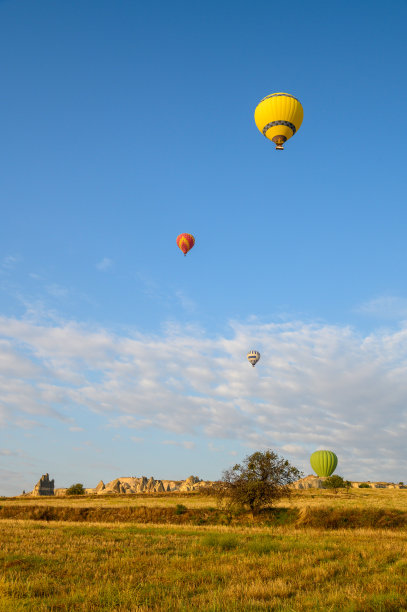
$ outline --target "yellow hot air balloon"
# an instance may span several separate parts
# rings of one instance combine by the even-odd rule
[[[255,122],[259,130],[267,138],[273,141],[276,145],[276,150],[283,150],[284,143],[296,133],[302,124],[303,118],[303,109],[299,100],[290,94],[281,92],[271,94],[262,99],[256,108],[254,116]]]
[[[255,350],[251,350],[247,355],[247,358],[254,368],[259,359],[260,359],[260,354],[259,352]]]

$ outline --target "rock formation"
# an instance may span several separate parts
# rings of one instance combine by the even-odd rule
[[[100,481],[96,487],[95,490],[96,493],[105,489],[105,486],[102,480],[100,480]]]
[[[32,496],[43,496],[54,495],[54,480],[49,480],[49,474],[42,475],[38,482],[35,486],[32,492]]]
[[[327,477],[319,477],[312,475],[303,478],[293,483],[291,486],[296,489],[303,489],[316,488],[320,489],[324,488],[323,485]]]
[[[309,475],[293,483],[290,487],[297,489],[307,489],[311,488],[324,489],[324,482],[328,477],[318,477],[314,475]],[[402,489],[407,488],[406,485],[383,482],[372,482],[368,481],[367,483],[370,487],[376,489]],[[358,488],[361,483],[367,481],[351,481],[351,488]]]
[[[210,483],[202,481],[197,476],[191,476],[184,481],[179,481],[157,480],[152,476],[148,480],[146,476],[141,477],[121,477],[105,484],[101,481],[93,491],[93,493],[101,495],[120,494],[151,493],[157,493],[177,491],[184,492],[195,491],[202,487]]]
[[[105,484],[101,479],[96,488],[85,488],[86,495],[111,495],[145,493],[148,494],[154,493],[175,492],[190,492],[199,491],[200,487],[211,486],[213,483],[209,481],[202,481],[196,476],[190,476],[184,481],[157,480],[152,477],[141,476],[143,477],[123,477],[117,478]],[[31,494],[25,495],[40,496],[48,495],[65,496],[67,488],[62,488],[54,489],[54,480],[49,480],[49,475],[45,474],[40,479]],[[318,477],[314,475],[310,475],[293,483],[291,487],[295,489],[313,489],[311,488],[323,489],[326,477]],[[386,488],[397,489],[406,489],[407,485],[382,482],[367,482],[371,488],[378,489]],[[350,483],[353,488],[357,488],[362,483],[358,481],[354,481]]]

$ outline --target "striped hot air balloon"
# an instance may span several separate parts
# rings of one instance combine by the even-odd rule
[[[176,240],[178,246],[184,254],[184,256],[186,255],[189,250],[193,247],[195,243],[195,239],[194,238],[191,234],[187,233],[183,233],[179,235],[178,236]]]
[[[260,354],[258,351],[252,350],[247,354],[247,358],[253,367],[254,367],[259,360],[260,358]]]
[[[313,453],[310,458],[311,467],[316,473],[320,477],[329,477],[333,473],[337,466],[338,460],[336,455],[332,451],[326,450],[318,450]]]
[[[256,108],[254,116],[256,125],[261,133],[267,138],[273,141],[276,145],[276,150],[283,150],[285,142],[295,134],[299,129],[303,120],[303,109],[299,100],[290,94],[281,92],[271,94],[262,99]]]

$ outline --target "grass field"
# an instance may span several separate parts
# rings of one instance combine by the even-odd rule
[[[169,507],[182,504],[190,508],[214,507],[215,503],[213,498],[204,496],[197,493],[177,493],[149,494],[142,493],[132,495],[86,496],[62,497],[26,497],[0,498],[0,505],[30,505],[34,506],[45,505],[85,507],[117,507],[140,506]],[[407,489],[364,489],[354,488],[347,490],[339,490],[337,494],[329,490],[310,489],[306,490],[294,490],[291,498],[278,501],[275,505],[279,507],[301,508],[305,505],[341,507],[353,507],[395,509],[407,511]]]
[[[284,506],[296,511],[296,521],[284,525],[267,521],[251,521],[248,516],[244,525],[181,524],[101,523],[2,519],[0,523],[0,611],[29,610],[225,610],[359,610],[407,610],[407,527],[330,529],[309,527],[301,518],[315,511],[322,512],[321,516],[354,510],[369,512],[407,512],[407,492],[395,490],[356,490],[337,495],[324,491],[300,491]],[[195,511],[215,505],[210,498],[195,496],[143,497],[144,503],[162,512],[171,505],[172,517],[177,503]],[[52,499],[53,507],[80,504],[98,504],[97,498],[67,499]],[[101,498],[100,503],[110,503],[116,510],[130,503],[140,504],[139,498]],[[22,500],[2,500],[0,504],[3,508],[22,504]],[[39,501],[24,499],[27,508]]]

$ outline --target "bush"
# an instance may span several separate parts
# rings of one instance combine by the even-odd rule
[[[177,515],[181,515],[187,512],[187,508],[185,505],[181,504],[177,504],[175,510],[175,514]]]
[[[85,495],[85,491],[82,483],[77,483],[72,485],[66,490],[66,495]]]
[[[333,475],[326,479],[324,483],[324,488],[329,489],[333,489],[336,491],[340,488],[348,488],[352,485],[349,481],[345,481],[341,476],[337,475]]]
[[[369,484],[364,482],[365,483],[360,483],[359,486],[359,488],[371,488]]]

